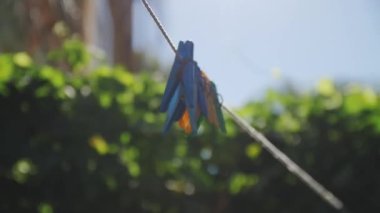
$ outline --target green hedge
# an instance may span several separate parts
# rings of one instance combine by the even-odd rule
[[[199,136],[188,138],[176,127],[167,136],[161,133],[164,116],[157,111],[164,86],[153,78],[157,73],[150,72],[133,75],[122,67],[96,66],[87,64],[91,58],[78,41],[67,41],[63,48],[51,54],[46,65],[36,64],[26,53],[6,54],[0,56],[0,212],[22,212],[61,213],[74,212],[205,212],[335,212],[315,195],[227,119],[227,136],[206,125],[202,125]],[[245,118],[262,131],[281,149],[341,198],[352,212],[375,212],[380,210],[380,172],[378,164],[380,160],[380,120],[379,95],[371,89],[355,85],[347,85],[339,88],[329,80],[322,80],[314,91],[304,93],[268,91],[267,95],[260,101],[250,103],[238,111]]]

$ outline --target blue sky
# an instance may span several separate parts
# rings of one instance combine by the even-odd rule
[[[191,40],[195,42],[195,58],[211,79],[217,83],[219,91],[227,105],[238,106],[248,101],[262,96],[263,92],[269,88],[281,88],[285,80],[290,81],[302,89],[312,88],[321,78],[330,78],[340,81],[360,82],[366,84],[378,85],[380,81],[380,1],[375,0],[234,0],[167,0],[159,2],[152,0],[154,9],[158,12],[162,21],[175,43],[181,40]],[[134,46],[137,50],[144,51],[151,57],[157,58],[163,65],[170,66],[174,57],[171,51],[146,11],[142,7],[139,1],[135,1],[134,22]],[[281,73],[281,79],[275,78],[273,73]]]

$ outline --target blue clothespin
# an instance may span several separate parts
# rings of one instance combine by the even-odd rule
[[[192,115],[194,115],[194,109],[197,104],[193,101],[193,97],[190,97],[189,90],[193,89],[195,86],[190,86],[188,81],[192,81],[187,73],[191,71],[193,65],[194,67],[193,52],[193,43],[189,41],[183,42],[181,41],[179,44],[176,57],[171,70],[166,88],[163,97],[160,107],[160,111],[167,112],[167,119],[164,128],[164,132],[168,131],[173,122],[178,121],[183,114],[186,108],[191,111]]]
[[[178,86],[181,79],[181,72],[186,61],[192,60],[192,56],[191,58],[187,55],[189,51],[186,50],[187,46],[185,46],[185,43],[181,41],[178,46],[177,50],[177,54],[171,70],[169,76],[165,90],[160,107],[160,111],[162,112],[166,112],[170,101],[174,93]]]
[[[165,122],[164,129],[163,131],[166,133],[174,122],[179,120],[182,116],[185,110],[185,105],[181,97],[183,93],[183,89],[182,86],[179,85],[176,90],[174,94],[169,103],[168,109],[167,112],[167,118]]]
[[[221,111],[221,105],[219,102],[215,84],[207,78],[207,76],[202,72],[197,64],[193,59],[194,53],[194,44],[190,41],[183,42],[181,41],[178,46],[176,57],[171,70],[160,107],[160,111],[167,112],[167,118],[164,127],[164,132],[167,132],[175,121],[179,121],[180,125],[184,129],[186,133],[197,134],[198,126],[202,116],[206,118],[208,122],[219,128],[225,133],[225,127],[223,115]]]
[[[184,90],[184,97],[186,106],[190,116],[190,120],[192,128],[192,134],[196,134],[198,127],[197,110],[198,104],[197,91],[198,87],[197,68],[197,64],[193,61],[188,62],[190,63],[186,63],[182,77],[182,83]],[[188,54],[193,54],[193,43],[191,42],[186,42],[187,45],[189,45]]]

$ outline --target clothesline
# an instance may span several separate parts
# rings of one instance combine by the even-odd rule
[[[227,107],[223,105],[222,106],[225,112],[229,114],[229,115],[236,124],[253,139],[260,143],[264,149],[265,149],[277,160],[287,168],[287,170],[296,176],[302,181],[318,195],[326,202],[338,211],[345,212],[344,205],[340,199],[338,198],[317,181],[310,175],[300,167],[285,154],[281,151],[275,146],[260,132],[250,125],[243,119]],[[142,2],[146,8],[168,43],[175,54],[177,54],[177,51],[173,43],[165,29],[155,13],[147,1],[148,0],[142,0]]]

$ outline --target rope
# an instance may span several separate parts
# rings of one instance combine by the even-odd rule
[[[244,120],[242,119],[235,113],[223,105],[223,109],[232,117],[236,124],[246,132],[248,133],[250,137],[256,140],[276,159],[286,167],[288,171],[295,175],[299,178],[308,186],[321,197],[333,207],[338,210],[343,209],[343,203],[329,191],[325,188],[312,177],[276,147],[261,133],[251,126]]]
[[[245,120],[240,117],[226,106],[222,105],[225,112],[227,112],[236,124],[253,139],[257,141],[277,160],[286,167],[288,171],[296,176],[325,201],[334,208],[339,211],[345,212],[343,203],[334,195],[305,171],[294,162],[281,151],[276,147],[260,132],[248,124]],[[148,0],[141,0],[157,25],[175,54],[177,52],[175,47],[173,43],[158,18],[155,14],[147,1]]]

